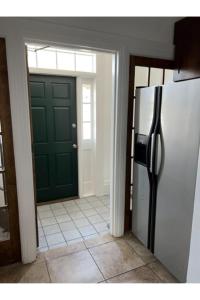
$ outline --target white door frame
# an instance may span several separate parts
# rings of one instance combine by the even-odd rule
[[[113,82],[112,111],[111,145],[111,155],[110,196],[110,233],[117,237],[122,236],[124,232],[124,200],[125,194],[123,185],[125,181],[125,174],[122,174],[122,170],[124,170],[124,166],[125,162],[121,160],[122,150],[124,153],[124,146],[126,143],[120,145],[122,135],[121,134],[120,130],[123,130],[124,124],[126,129],[126,117],[120,119],[119,117],[123,116],[123,110],[121,104],[119,86],[120,86],[119,61],[120,56],[123,55],[122,51],[112,51],[103,49],[99,49],[91,47],[87,47],[87,49],[92,51],[97,50],[101,52],[108,52],[113,54]],[[33,40],[29,39],[24,42],[33,43],[33,42],[38,43],[47,44],[51,46],[60,46],[68,48],[72,47],[70,44],[61,45],[57,42],[51,42],[43,40]],[[74,45],[73,43],[73,47],[80,47],[79,45]],[[123,135],[126,139],[126,135],[123,131]],[[126,108],[125,102],[123,107]],[[80,48],[85,48],[83,46]]]
[[[118,80],[119,76],[118,72],[119,68],[118,69],[119,61],[119,51],[114,51],[102,49],[93,48],[91,47],[87,47],[87,50],[104,52],[113,54],[113,71],[112,84],[113,88],[112,103],[112,114],[111,119],[112,117],[111,139],[111,163],[110,186],[110,233],[115,236],[119,236],[123,235],[123,225],[120,223],[118,227],[122,227],[120,231],[119,230],[116,225],[118,222],[118,218],[115,214],[116,206],[117,208],[116,193],[117,188],[116,183],[116,172],[113,170],[117,170],[116,166],[117,162],[115,159],[118,149],[116,149],[116,139],[117,131],[116,133],[117,127],[116,128],[118,119],[116,114],[117,112],[118,93]],[[40,43],[42,44],[59,47],[60,46],[68,48],[75,48],[75,47],[84,49],[84,47],[79,45],[61,44],[61,45],[57,42],[51,42],[43,40],[33,40],[29,39],[24,41],[27,43]],[[57,73],[65,73],[65,71],[61,72],[58,71]],[[52,73],[51,69],[49,73]],[[80,97],[80,95],[77,96]],[[38,71],[39,73],[39,68]]]
[[[11,112],[12,122],[17,185],[19,214],[22,262],[29,263],[35,260],[36,256],[36,234],[34,202],[33,174],[31,141],[28,90],[24,42],[38,42],[69,47],[71,45],[77,48],[87,48],[98,51],[111,52],[116,54],[116,75],[113,79],[115,83],[116,88],[114,97],[115,101],[113,111],[113,124],[112,149],[113,157],[111,169],[112,170],[111,195],[111,210],[112,214],[111,233],[118,237],[123,235],[124,230],[125,173],[126,151],[127,119],[128,99],[128,62],[129,58],[127,45],[124,47],[124,40],[101,33],[91,32],[43,22],[30,20],[4,19],[0,20],[1,28],[0,34],[6,38],[8,73],[10,93]]]

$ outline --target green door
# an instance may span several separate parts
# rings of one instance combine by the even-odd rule
[[[76,107],[76,79],[72,77],[49,76],[43,75],[30,75],[29,83],[30,85],[33,137],[33,146],[35,165],[36,180],[37,200],[39,202],[75,196],[78,196],[78,178],[77,155],[77,148]]]

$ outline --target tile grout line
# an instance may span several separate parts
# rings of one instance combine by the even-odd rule
[[[85,215],[84,210],[75,202],[76,205],[89,223],[90,224],[82,227],[91,226],[95,232],[96,233],[84,236],[81,232],[79,228],[74,221],[67,209],[63,204],[62,202],[57,202],[63,206],[59,209],[64,209],[66,213],[70,218],[70,220],[73,224],[81,236],[80,238],[82,238],[84,243],[85,238],[93,235],[96,234],[100,237],[101,231],[99,233],[96,229],[93,223],[89,220],[87,215]],[[52,208],[50,203],[49,208],[47,211],[51,211],[52,215],[53,213],[53,218],[55,218],[56,222],[56,224],[52,224],[48,225],[45,226],[58,225],[59,228],[63,238],[67,245],[69,241],[67,241],[63,233],[64,231],[61,229],[60,224],[57,219],[53,209]],[[87,197],[79,199],[85,199],[87,204],[91,206],[92,207],[88,209],[94,209],[97,215],[100,215],[104,222],[96,223],[94,224],[98,224],[103,223],[107,224],[107,222],[100,214],[96,209],[96,208],[91,205],[87,198],[89,197]],[[44,237],[47,245],[47,248],[50,249],[51,245],[50,247],[48,243],[46,237],[48,234],[45,233],[44,229],[39,216],[39,212],[37,212],[38,217],[39,221],[40,219],[41,227],[44,233]],[[106,206],[102,201],[102,200],[95,196],[96,199],[101,202],[103,207],[106,207],[109,211],[109,207]],[[55,243],[57,244],[52,244],[52,246],[62,244],[60,243]],[[71,241],[75,240],[77,238],[70,240]],[[50,234],[49,235],[53,235],[54,234]],[[47,218],[42,218],[45,219]],[[68,222],[70,221],[65,221]],[[64,223],[66,222],[61,222]]]
[[[62,236],[64,239],[64,240],[66,243],[67,245],[67,242],[64,237],[61,229],[55,215],[54,216],[54,211],[52,209],[50,205],[50,210],[51,210],[53,214],[57,223],[55,224],[51,224],[54,225],[58,225],[59,228],[61,232]],[[62,243],[56,243],[50,246],[55,246],[60,244]],[[46,235],[44,231],[45,237],[46,237],[47,233]],[[49,245],[47,246],[50,247]],[[52,248],[48,248],[50,249]],[[48,245],[48,242],[47,243]]]
[[[50,281],[50,283],[53,283],[51,277],[50,272],[48,267],[48,263],[47,262],[45,258],[45,261],[44,259],[45,263],[49,277]]]
[[[80,234],[82,239],[83,239],[84,242],[84,237],[81,233],[78,227],[75,223],[73,219],[72,220],[72,221],[75,227]],[[83,213],[83,214],[85,218],[85,215],[83,211],[81,209],[78,204],[77,205],[82,213]],[[87,218],[86,219],[89,221]],[[70,217],[71,217],[71,216],[70,215]],[[77,220],[78,220],[78,219],[77,218]],[[90,225],[90,222],[89,223]],[[75,239],[74,238],[74,240],[75,240]]]
[[[168,283],[166,281],[162,281],[164,280],[158,275],[160,274],[158,274],[150,267],[148,266],[152,263],[155,263],[153,262],[149,262],[149,264],[148,262],[146,266],[147,266],[158,278],[159,279],[163,282],[161,283]],[[173,275],[169,273],[169,275],[173,276]],[[155,262],[156,262],[156,261],[155,260]],[[168,272],[168,271],[167,270],[167,272]]]
[[[67,209],[65,209],[71,220],[71,221],[75,227],[77,231],[78,231],[81,236],[81,237],[78,238],[83,238],[84,240],[84,237],[81,233],[78,227],[71,216],[70,213],[68,213]],[[68,245],[68,242],[65,238],[65,236],[63,235],[65,240],[67,243]],[[64,230],[63,232],[60,226],[59,226],[61,230],[62,234],[64,232]],[[69,241],[72,241],[76,239],[77,238],[70,240]],[[82,212],[83,212],[81,209],[79,210]],[[77,206],[79,207],[78,204]],[[77,220],[79,220],[78,218]],[[64,223],[63,221],[62,223]]]
[[[163,281],[163,279],[152,269],[147,265],[151,264],[150,263],[146,264],[146,268],[147,266],[160,281],[161,279],[161,283],[165,283],[167,282]]]
[[[100,272],[104,280],[106,280],[106,279],[103,274],[95,260],[92,255],[89,249],[86,250],[89,252],[89,253],[92,259]]]
[[[37,211],[37,217],[40,222],[42,230],[43,230],[44,234],[44,236],[43,236],[46,242],[47,247],[46,245],[46,247],[41,247],[41,249],[44,248],[48,248],[49,251],[49,248],[46,237],[45,232],[44,232],[42,224],[38,213]],[[38,248],[37,246],[37,251],[40,247],[40,238],[38,235],[39,246]],[[38,233],[39,235],[39,226],[38,228]],[[38,224],[37,225],[38,227]]]
[[[105,280],[109,280],[119,276],[123,275],[132,271],[134,271],[144,267],[146,267],[146,265],[142,265],[142,266],[137,267],[129,270],[116,275],[110,277]],[[158,277],[157,275],[156,277]],[[158,279],[160,279],[159,277]]]

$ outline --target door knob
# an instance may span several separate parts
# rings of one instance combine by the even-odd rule
[[[76,128],[76,124],[74,123],[72,123],[72,128]]]
[[[78,148],[77,144],[74,144],[72,145],[74,149],[77,149]]]

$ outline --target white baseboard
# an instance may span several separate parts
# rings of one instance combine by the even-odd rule
[[[94,185],[93,181],[85,181],[83,184],[83,188],[82,195],[79,196],[81,197],[85,197],[94,195]]]

